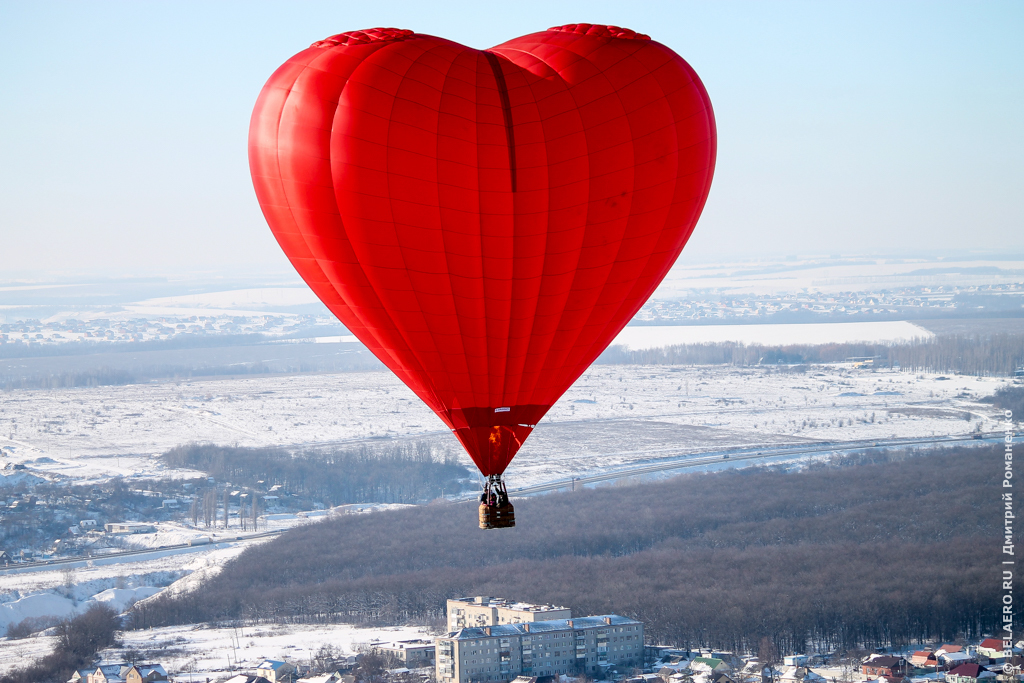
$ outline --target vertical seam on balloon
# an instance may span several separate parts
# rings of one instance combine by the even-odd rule
[[[538,403],[552,405],[556,401],[536,400],[537,388],[551,355],[552,344],[558,339],[561,323],[565,315],[565,305],[572,296],[576,281],[575,275],[565,296],[558,323],[546,345],[543,357],[539,360],[537,376],[531,381],[530,396]],[[572,90],[559,70],[538,55],[521,49],[511,48],[533,57],[549,68],[565,86],[565,93],[576,105],[576,111],[579,112],[578,102],[573,95]],[[575,249],[575,267],[578,268],[587,232],[588,219],[584,218],[584,235],[579,247]],[[588,160],[587,193],[586,205],[589,216],[589,207],[591,203],[590,194],[592,186]],[[562,47],[564,51],[572,53],[579,61],[588,59],[574,51]],[[581,118],[581,126],[580,131],[584,136],[585,142],[590,140]],[[589,160],[590,150],[588,143],[587,148],[587,155]],[[580,330],[577,330],[575,339],[579,338]]]
[[[515,150],[515,139],[511,107],[506,80],[497,55],[485,50],[482,54],[486,60],[494,78],[501,105],[508,157],[510,185],[512,195],[509,199],[512,209],[509,217],[511,224],[511,239],[513,254],[515,246],[515,199],[514,195],[517,190],[517,172]],[[504,405],[508,364],[509,336],[512,331],[512,314],[513,302],[511,296],[508,301],[508,318],[504,344],[504,352],[495,357],[501,359],[501,372],[492,376],[489,365],[486,406],[491,407]],[[490,360],[491,337],[489,328],[486,343]],[[510,288],[514,286],[514,260],[512,266],[512,276],[508,283]],[[500,378],[500,386],[496,387],[491,380]],[[495,398],[499,393],[502,398]],[[481,229],[484,224],[481,219]]]
[[[439,405],[445,407],[450,419],[451,410],[437,394],[437,387],[432,373],[428,370],[423,360],[403,333],[400,327],[395,325],[410,351],[417,360],[424,372],[425,376],[431,380],[428,389]],[[419,314],[425,324],[424,327],[428,330],[435,352],[440,360],[441,354],[437,339],[426,323],[426,315],[417,291],[414,287],[412,290],[420,309]],[[387,137],[388,143],[386,148],[390,151],[391,130],[394,119],[394,107],[399,98],[396,90],[395,94],[392,98],[391,107],[388,118]],[[412,281],[408,274],[410,270],[406,262],[404,249],[397,239],[397,225],[392,212],[391,221],[396,228],[396,242],[402,261],[402,265],[407,274],[407,278]],[[404,80],[411,69],[423,55],[428,54],[433,48],[421,51],[415,59],[409,57],[410,63],[400,76]],[[390,154],[385,154],[385,160],[387,171],[387,178],[391,178],[391,163]],[[391,182],[387,183],[389,205],[391,198]],[[450,386],[450,378],[446,378]]]
[[[517,172],[515,148],[514,123],[512,117],[510,101],[507,90],[506,80],[497,55],[489,51],[482,51],[487,60],[494,75],[498,89],[501,102],[507,142],[511,190],[514,194],[517,190]]]
[[[522,393],[522,372],[526,367],[526,362],[529,357],[529,341],[527,341],[525,351],[522,362],[518,365],[519,371],[519,378],[516,385],[516,391],[514,397],[509,396],[508,402],[515,405],[525,404],[530,402],[527,398],[523,398]],[[530,334],[527,339],[531,339],[537,319],[537,311],[539,300],[540,291],[539,289],[538,296],[534,298],[534,315],[530,316],[529,330]],[[514,254],[515,246],[515,239],[516,217],[514,207],[514,197],[513,199],[512,232],[512,248]],[[509,346],[508,340],[506,340],[505,351],[505,380],[508,380],[509,370],[509,360],[508,356]],[[494,60],[489,58],[494,53],[484,52],[494,71],[497,61],[497,54]],[[508,99],[507,90],[507,84],[502,84],[506,86],[503,90],[505,97],[503,105],[507,99],[511,117],[511,100]],[[548,231],[546,228],[544,233],[545,247],[545,263],[547,259],[547,251]],[[507,382],[503,382],[502,389],[503,396],[509,395]],[[509,328],[509,336],[513,333],[511,317],[510,315]],[[525,84],[526,89],[532,93],[532,88],[527,80]],[[541,272],[541,277],[543,282],[544,270],[544,266],[542,263]],[[550,189],[548,192],[548,206],[550,211]],[[515,271],[513,266],[513,287],[515,284]],[[531,103],[537,108],[537,98]],[[543,122],[541,122],[539,117],[538,122],[541,126],[543,131]],[[544,218],[547,225],[548,215]],[[500,67],[498,73],[501,73]]]
[[[632,211],[633,193],[631,189],[628,199],[630,210],[624,218],[625,222],[623,234],[618,243],[616,255],[606,273],[605,278],[597,294],[592,300],[595,305],[604,293],[608,286],[608,279],[613,271],[624,242],[629,225],[629,219]],[[601,77],[607,83],[611,92],[619,103],[622,113],[621,117],[626,119],[627,125],[632,133],[632,127],[629,122],[626,108],[618,91],[610,81],[605,74],[606,69],[598,69],[589,58],[574,52],[575,54],[588,61],[598,72],[590,78]],[[594,315],[592,306],[586,319],[580,327],[576,329],[575,335],[571,335],[572,342],[560,359],[559,364],[563,365],[573,355],[573,351],[577,346],[580,336]],[[635,145],[631,134],[630,146],[633,163],[629,168],[631,172],[631,177],[635,183]],[[633,54],[629,54],[614,63],[615,66],[629,58]],[[588,216],[590,203],[588,201]]]
[[[276,131],[277,138],[275,142],[275,158],[277,165],[278,177],[283,181],[283,175],[281,171],[280,148],[279,144],[283,115],[289,99],[294,91],[295,85],[303,74],[311,70],[317,70],[312,64],[318,60],[314,59],[303,65],[303,70],[297,73],[289,86],[287,94],[278,113]],[[288,209],[300,237],[307,248],[320,273],[328,283],[332,282],[322,267],[318,259],[311,248],[305,232],[299,227],[299,223],[294,214],[292,203],[288,197],[287,191],[285,191]],[[339,298],[354,316],[359,317],[351,308],[348,303],[341,294],[336,292]],[[328,164],[329,162],[329,150],[328,152]]]
[[[508,401],[514,405],[533,403],[528,397],[524,398],[521,394],[522,384],[522,372],[526,367],[529,356],[529,340],[532,339],[541,289],[538,285],[537,294],[533,297],[532,306],[532,314],[529,319],[529,333],[526,337],[526,347],[521,361],[516,364],[518,372],[513,375],[517,377],[514,398]],[[550,184],[550,174],[545,171],[545,179],[548,186],[545,190],[548,209],[544,215],[545,226],[544,235],[544,247],[543,252],[545,257],[541,265],[540,278],[543,282],[544,265],[546,261],[550,222],[551,197]],[[543,124],[540,117],[539,107],[528,79],[525,74],[526,70],[519,66],[519,73],[524,82],[523,88],[530,94],[532,100],[527,104],[532,106],[537,115],[537,124],[543,132]],[[515,237],[516,215],[513,210],[513,250],[515,247]],[[508,365],[508,359],[506,356],[506,370],[505,377],[507,382],[509,376]],[[548,158],[547,146],[543,145],[543,152],[546,162]],[[511,395],[506,383],[503,387],[503,393]],[[510,336],[513,331],[510,324]]]
[[[390,321],[393,328],[394,335],[402,340],[406,347],[407,352],[403,355],[407,358],[415,361],[425,377],[430,377],[430,374],[420,355],[416,352],[402,328],[396,322],[394,318],[384,305],[379,293],[377,292],[375,287],[370,287],[373,289],[375,297],[381,305],[380,310],[387,318]],[[433,397],[433,403],[444,408],[445,404],[439,397],[433,382],[428,385],[417,381],[417,385]],[[350,82],[353,75],[367,64],[367,60],[363,60],[351,72],[346,80],[345,87]],[[383,52],[400,43],[391,43],[374,52],[374,55]],[[390,118],[389,116],[388,139],[390,136]],[[402,366],[407,366],[404,361],[399,360]],[[399,99],[393,96],[392,107],[394,106],[394,100]],[[333,182],[333,163],[332,165],[332,184]],[[402,254],[403,262],[404,267],[404,254]],[[334,131],[332,127],[332,141]],[[389,198],[390,200],[390,184],[389,186]],[[364,276],[366,276],[366,272],[364,268]],[[341,91],[344,92],[344,85]],[[340,103],[340,93],[339,95],[339,105]],[[366,281],[370,281],[369,276]]]
[[[490,401],[490,356],[489,352],[490,340],[490,318],[487,314],[487,281],[488,277],[485,266],[486,253],[484,241],[484,216],[481,196],[477,208],[477,233],[481,265],[481,287],[480,292],[484,315],[484,329],[483,348],[487,370],[484,374],[485,389],[484,394],[486,398],[481,402],[474,391],[474,401],[481,403],[487,408]],[[480,124],[481,120],[479,91],[474,98],[474,125],[477,142],[476,149],[476,167],[477,187],[481,189],[484,185],[481,176],[481,163]],[[493,472],[493,466],[492,449],[487,448],[480,455],[486,459],[488,473]],[[475,90],[480,91],[481,72],[478,57],[476,61],[475,78]],[[482,52],[486,60],[489,53]]]
[[[397,356],[387,349],[377,333],[376,329],[367,324],[363,317],[352,308],[341,294],[335,290],[339,299],[341,299],[352,314],[361,324],[364,330],[373,340],[382,353],[386,354],[389,360],[397,366],[403,369],[403,374],[408,375],[407,364],[405,360],[403,360],[401,356]],[[304,232],[300,232],[304,241],[307,245],[313,258],[324,277],[333,287],[334,283],[324,270],[320,264],[320,260],[315,255],[309,245]],[[358,67],[353,68],[345,78],[343,83],[337,94],[338,100],[335,104],[335,112],[346,87],[350,80],[352,75]],[[332,179],[332,195],[333,193],[333,165],[331,161],[330,144],[328,140],[328,147],[326,151],[327,155],[328,170],[330,171]],[[338,219],[344,229],[344,220],[341,214],[340,207],[337,206],[336,194],[334,198],[335,203],[335,207],[338,211]],[[380,308],[386,315],[387,313],[383,306],[379,296],[374,291],[374,296],[379,304],[381,304]],[[315,68],[311,64],[317,60],[313,59],[305,68],[306,70]],[[326,57],[330,52],[325,50],[322,55],[318,55],[318,57]],[[332,126],[330,131],[333,137],[333,115],[332,118]],[[394,320],[390,321],[397,331],[397,326],[394,326]],[[385,363],[385,366],[392,367]],[[296,76],[296,81],[299,79]],[[282,106],[282,113],[284,108]]]
[[[445,268],[449,282],[449,288],[452,296],[456,322],[459,333],[459,342],[462,347],[462,357],[465,365],[466,375],[470,374],[469,362],[466,358],[465,340],[462,334],[462,327],[458,307],[455,301],[455,294],[456,288],[452,279],[452,274],[448,259],[447,249],[443,249]],[[439,106],[438,113],[439,117],[438,126],[435,137],[435,167],[438,180],[436,184],[438,211],[442,210],[440,191],[441,186],[440,179],[441,175],[440,160],[438,153],[440,142],[440,117],[441,111]],[[455,65],[457,57],[450,62],[441,87],[440,97],[443,101],[445,94],[445,86]],[[441,236],[442,246],[444,243],[444,225],[441,221]],[[451,410],[453,406],[448,406],[449,418]],[[453,401],[456,394],[453,389]]]
[[[666,100],[666,106],[671,112],[671,105],[668,103],[664,88],[662,88],[660,82],[651,74],[647,75],[651,75],[655,85],[661,93],[661,99]],[[633,176],[635,184],[636,175],[635,170],[636,168],[635,137],[631,135],[631,147],[633,150],[633,154],[634,164],[633,166],[634,172]],[[672,133],[676,143],[675,147],[678,154],[678,130],[676,126],[671,126]],[[583,359],[590,355],[594,348],[595,344],[591,344],[587,348],[583,349],[584,352]],[[626,112],[626,109],[623,103],[618,89],[615,89],[615,96],[623,106],[623,111]],[[679,185],[679,174],[676,172],[673,182],[673,188]],[[621,252],[623,243],[625,241],[625,237],[620,243],[616,256],[616,261],[618,261],[618,256]],[[648,254],[645,258],[645,264],[644,269],[646,269],[646,264],[650,262],[653,254]],[[663,223],[659,231],[659,239],[664,232],[666,227]],[[624,299],[616,310],[617,313],[622,310],[622,306],[626,303]],[[606,323],[602,330],[602,335],[603,337],[606,333],[608,325]],[[624,117],[625,117],[628,125],[630,121],[628,113],[624,113]],[[630,198],[630,207],[632,207],[633,198],[633,194],[631,191]],[[636,280],[635,278],[630,286],[630,291],[636,284]],[[602,288],[602,295],[607,285],[607,278]],[[675,191],[673,190],[671,196],[674,200]],[[626,59],[633,57],[633,54],[629,54]],[[670,201],[668,208],[671,209],[672,204]],[[614,267],[608,273],[609,277]],[[629,126],[632,132],[632,125]],[[643,269],[640,270],[641,274],[643,273]],[[615,318],[614,314],[611,318]],[[624,59],[620,61],[626,61]],[[593,363],[593,360],[589,361]],[[678,166],[678,159],[677,164]],[[628,221],[627,226],[628,228]]]
[[[274,157],[277,173],[277,179],[282,185],[282,190],[284,190],[283,174],[281,170],[280,147],[279,143],[284,112],[289,99],[294,91],[295,84],[303,73],[314,68],[311,61],[303,65],[302,70],[295,75],[288,87],[287,93],[277,113],[277,121],[275,127],[275,134]],[[288,197],[288,192],[284,191],[286,201],[289,214],[300,238],[305,245],[317,269],[326,281],[330,284],[330,279],[324,271],[311,248],[304,232],[300,227],[295,215],[292,204]],[[338,297],[349,311],[355,314],[339,292]]]
[[[538,354],[537,372],[530,382],[527,394],[530,398],[524,402],[546,405],[550,407],[555,401],[537,400],[537,386],[543,372],[551,347],[558,335],[558,330],[557,326],[545,344],[543,352]],[[518,52],[538,61],[549,69],[553,75],[557,77],[565,89],[565,93],[575,104],[575,98],[572,98],[571,89],[559,70],[539,55],[520,48],[501,48],[505,50]],[[583,247],[583,241],[575,251],[575,263],[574,268],[578,267]],[[572,291],[571,287],[564,296],[563,307],[571,295]],[[589,197],[591,178],[588,171],[587,182],[587,197]],[[580,128],[579,133],[584,135],[586,141],[585,129],[580,118]],[[545,271],[549,254],[545,253]],[[584,239],[586,234],[586,220],[584,220]],[[551,196],[549,191],[549,207],[550,209]],[[573,53],[577,58],[584,59],[577,54]],[[590,205],[588,199],[585,205]],[[589,156],[589,147],[586,154]],[[578,118],[578,106],[576,110]],[[529,355],[529,346],[527,351]]]

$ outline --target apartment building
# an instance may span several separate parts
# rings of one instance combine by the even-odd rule
[[[643,623],[616,615],[602,615],[589,617],[500,624],[480,627],[463,627],[436,639],[436,678],[439,683],[479,683],[509,681],[521,675],[536,677],[583,673],[598,677],[611,668],[626,669],[643,667],[644,657]]]
[[[421,668],[435,665],[435,646],[434,641],[421,639],[398,641],[376,645],[375,648],[383,652],[389,653],[397,657],[406,668]]]
[[[570,619],[572,615],[568,608],[551,605],[542,605],[511,601],[506,599],[483,596],[474,596],[447,600],[448,629],[450,633],[462,628],[500,625],[564,619]]]

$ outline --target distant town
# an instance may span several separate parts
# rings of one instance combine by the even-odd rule
[[[756,654],[706,649],[688,650],[646,641],[643,622],[615,614],[575,617],[569,608],[484,596],[448,599],[446,632],[433,637],[375,643],[350,656],[327,644],[307,662],[265,658],[255,668],[223,676],[223,683],[564,683],[601,680],[646,683],[968,683],[1020,680],[1022,642],[1017,643],[989,637],[972,642],[938,643],[900,650],[818,653],[778,653],[766,638]],[[67,683],[154,683],[191,680],[191,671],[169,671],[160,663],[124,662],[103,662],[77,671]]]
[[[986,315],[1020,315],[1024,304],[1024,283],[971,286],[937,285],[835,293],[808,291],[793,294],[737,295],[696,292],[681,298],[651,300],[644,305],[630,324],[686,324],[828,322],[874,320],[908,320],[971,316],[981,311]],[[9,353],[20,347],[72,344],[96,344],[200,339],[220,336],[261,335],[267,339],[300,339],[304,337],[335,336],[337,341],[347,334],[332,317],[325,315],[233,315],[195,315],[136,317],[118,316],[83,319],[56,317],[45,320],[25,319],[0,324],[0,349],[6,346]]]

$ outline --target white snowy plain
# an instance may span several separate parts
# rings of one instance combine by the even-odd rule
[[[584,373],[542,420],[507,471],[516,488],[654,457],[660,453],[770,443],[966,434],[977,428],[993,430],[997,416],[990,405],[977,402],[1007,382],[1002,379],[855,369],[848,365],[815,366],[805,373],[788,373],[772,367],[595,365]],[[167,469],[158,457],[172,447],[192,442],[297,448],[327,445],[385,444],[405,439],[427,439],[472,465],[442,422],[390,372],[352,373],[260,377],[53,390],[18,390],[5,393],[0,409],[0,451],[7,462],[26,464],[26,475],[89,482],[120,476],[129,479],[198,476],[197,472]],[[631,434],[614,426],[625,419],[636,430],[653,423],[703,428],[704,441],[636,444]]]
[[[884,343],[908,342],[916,339],[927,339],[936,336],[927,329],[906,321],[877,321],[869,322],[738,325],[698,325],[626,326],[611,344],[625,346],[632,350],[643,350],[675,345],[732,342],[750,345],[754,344],[771,345],[847,343],[861,342]]]
[[[1005,384],[1006,380],[860,369],[847,365],[816,366],[803,373],[770,367],[598,365],[585,372],[541,422],[506,474],[513,489],[605,471],[658,458],[728,447],[959,434],[998,429],[998,414],[990,404],[978,401]],[[127,479],[190,476],[198,473],[166,469],[156,456],[172,447],[192,441],[251,446],[303,447],[334,443],[340,446],[427,439],[468,461],[438,418],[389,372],[262,377],[55,390],[18,390],[5,393],[0,408],[0,443],[5,461],[25,464],[28,469],[0,478],[0,498],[4,498],[4,482],[28,476],[84,482],[122,476]],[[156,589],[186,590],[255,541],[186,551],[158,551],[141,561],[95,559],[91,566],[75,569],[71,581],[59,570],[0,574],[0,628],[28,616],[67,616],[92,601],[109,600],[119,607]],[[199,532],[174,525],[161,525],[157,532],[133,540],[149,547],[177,543]],[[45,637],[0,643],[0,662],[33,656]],[[196,641],[191,657],[211,657],[207,670],[227,664],[226,652]],[[320,520],[328,513],[315,512],[267,520],[278,528]],[[173,631],[173,639],[218,638],[230,641],[230,634],[184,628]],[[314,643],[296,630],[279,634],[296,648]],[[251,649],[253,658],[276,655],[269,647]]]

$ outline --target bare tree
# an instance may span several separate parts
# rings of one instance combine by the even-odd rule
[[[323,673],[329,673],[338,668],[341,652],[337,647],[329,643],[325,643],[321,645],[313,656],[312,662],[313,668],[316,672]]]
[[[251,513],[252,527],[253,531],[258,530],[259,512],[260,503],[259,502],[259,497],[253,494],[253,499],[251,505]]]
[[[226,486],[224,490],[223,497],[223,517],[224,527],[226,530],[229,526],[229,516],[230,498],[230,494],[229,487]]]
[[[777,649],[772,639],[768,637],[764,637],[760,640],[758,652],[758,660],[762,668],[762,673],[767,666],[769,672],[770,680],[774,682],[775,678],[775,668],[779,661]]]
[[[216,521],[216,509],[217,505],[216,496],[216,492],[214,489],[210,489],[205,493],[203,503],[203,513],[205,526],[208,527]]]

